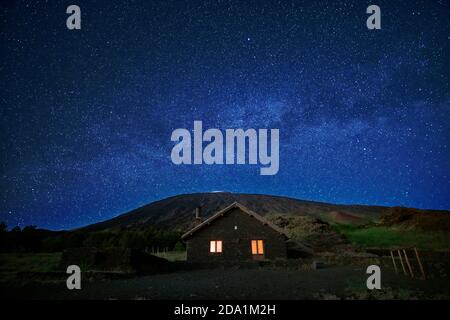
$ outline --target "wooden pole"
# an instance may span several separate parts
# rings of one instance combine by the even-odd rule
[[[396,275],[397,273],[398,275],[398,271],[394,256],[393,252],[394,251],[390,250],[390,253],[392,260]]]
[[[414,248],[415,253],[420,269],[424,280],[425,278],[426,280],[426,277],[423,266],[420,259],[418,252],[416,248]]]
[[[400,250],[397,250],[399,258],[400,258],[400,261],[404,274],[407,275],[407,272],[404,265],[402,257],[401,252]]]
[[[414,278],[414,274],[410,263],[407,255],[406,250],[403,249],[403,251],[405,258],[406,263],[410,272],[411,277]]]

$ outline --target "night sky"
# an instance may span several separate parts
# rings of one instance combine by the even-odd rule
[[[395,205],[436,209],[450,209],[450,5],[448,1],[292,1],[85,1],[2,1],[0,5],[0,48],[1,190],[0,219],[11,227],[31,224],[50,229],[67,229],[107,219],[147,203],[176,194],[217,191],[272,194],[333,203]],[[280,128],[280,169],[276,176],[259,175],[260,165],[174,165],[170,159],[172,131],[178,128],[192,129],[194,120],[202,120],[204,128]],[[72,4],[80,5],[82,15],[82,30],[69,31],[66,27],[66,7]],[[381,6],[381,30],[368,30],[366,9],[371,3]]]

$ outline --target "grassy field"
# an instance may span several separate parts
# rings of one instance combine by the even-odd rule
[[[65,271],[59,269],[59,265],[61,257],[61,253],[0,253],[0,274],[23,272],[44,272]],[[170,261],[186,261],[186,251],[169,251],[167,252],[162,252],[155,255]]]
[[[25,272],[51,272],[62,271],[59,267],[61,253],[0,253],[0,283],[10,282],[14,282],[18,284],[23,283],[18,277],[18,274]]]
[[[380,227],[376,226],[360,228],[355,226],[335,224],[333,228],[344,236],[350,243],[363,247],[394,247],[398,246],[405,247],[415,247],[426,250],[450,250],[450,235],[442,232],[427,233],[414,230],[403,230],[385,227]]]
[[[44,272],[59,271],[58,266],[60,261],[61,253],[2,253],[0,256],[0,272]]]

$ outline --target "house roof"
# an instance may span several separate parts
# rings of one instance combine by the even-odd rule
[[[235,202],[230,205],[219,211],[193,228],[182,235],[181,239],[185,239],[193,235],[197,231],[209,225],[214,221],[233,209],[240,209],[244,213],[254,218],[258,221],[264,225],[266,225],[277,232],[287,237],[285,233],[281,228],[270,222],[264,218],[260,215],[254,212],[237,202]]]

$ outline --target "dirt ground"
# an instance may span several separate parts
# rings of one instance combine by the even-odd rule
[[[421,280],[407,278],[388,271],[382,273],[382,290],[369,291],[365,288],[367,276],[364,269],[353,267],[330,267],[313,271],[300,271],[253,269],[222,269],[190,271],[114,280],[82,280],[82,289],[70,291],[66,288],[65,281],[58,281],[38,282],[18,285],[10,283],[1,283],[1,297],[9,299],[418,299],[450,299],[450,278]]]

